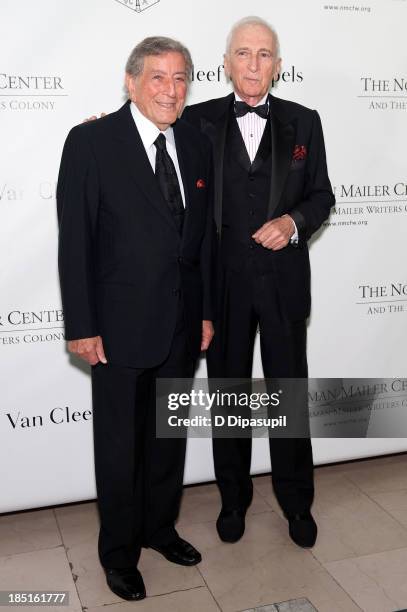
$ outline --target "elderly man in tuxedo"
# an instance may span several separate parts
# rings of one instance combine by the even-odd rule
[[[257,17],[248,17],[235,24],[228,38],[225,56],[225,71],[232,83],[234,92],[227,96],[187,107],[182,116],[211,139],[214,160],[215,218],[220,247],[219,276],[219,317],[215,325],[215,338],[207,354],[209,377],[251,378],[255,333],[259,327],[263,370],[266,378],[307,378],[306,337],[306,320],[310,312],[310,266],[307,241],[327,217],[334,199],[327,171],[321,122],[317,112],[295,103],[279,99],[269,93],[273,80],[278,74],[281,64],[277,34],[267,22]],[[288,520],[290,537],[300,546],[312,547],[317,535],[317,527],[310,511],[314,495],[311,439],[305,438],[276,438],[270,441],[273,487],[278,500]],[[252,485],[250,477],[251,453],[251,438],[214,438],[213,443],[215,471],[222,498],[222,508],[217,521],[217,529],[221,540],[236,542],[244,533],[246,512],[252,498]]]
[[[211,264],[213,213],[210,200],[211,162],[210,142],[196,128],[178,118],[184,105],[192,64],[189,52],[179,42],[163,37],[150,37],[138,44],[129,57],[126,68],[126,83],[130,99],[121,109],[103,118],[74,127],[68,135],[63,152],[58,183],[57,199],[60,230],[59,253],[60,280],[69,350],[91,365],[94,417],[95,468],[100,516],[99,555],[110,589],[124,599],[143,599],[145,588],[137,566],[142,546],[154,548],[172,562],[184,565],[194,565],[201,560],[200,553],[177,534],[174,525],[181,497],[186,439],[158,439],[155,434],[155,382],[157,378],[185,378],[193,376],[194,362],[201,350],[207,350],[212,337]]]

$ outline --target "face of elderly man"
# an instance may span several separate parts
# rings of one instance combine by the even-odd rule
[[[126,83],[130,97],[144,116],[154,123],[162,132],[176,121],[184,105],[187,89],[187,77],[185,60],[182,54],[177,52],[169,52],[161,55],[145,56],[142,73],[135,77],[126,74]]]
[[[225,56],[225,72],[232,80],[235,92],[246,102],[253,106],[257,104],[269,90],[273,78],[277,76],[280,68],[280,59],[276,58],[274,36],[267,27],[260,24],[250,24],[242,26],[236,30],[232,38],[230,47]]]

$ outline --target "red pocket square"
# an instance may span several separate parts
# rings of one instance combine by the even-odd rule
[[[305,145],[295,145],[293,153],[293,161],[300,161],[306,159],[307,155],[307,150]]]
[[[199,189],[201,189],[206,187],[206,183],[205,183],[204,179],[198,179],[196,182],[196,187]]]

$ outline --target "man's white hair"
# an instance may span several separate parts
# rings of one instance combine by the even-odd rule
[[[268,29],[273,37],[274,43],[274,49],[275,59],[280,59],[280,48],[278,36],[274,28],[265,20],[257,16],[249,16],[241,19],[234,24],[231,29],[227,37],[226,42],[226,54],[229,55],[230,53],[232,41],[235,34],[239,29],[245,26],[252,25],[262,26]]]

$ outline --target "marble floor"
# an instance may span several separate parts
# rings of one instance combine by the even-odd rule
[[[177,529],[182,537],[190,541],[202,552],[203,560],[198,566],[187,568],[171,564],[153,550],[143,550],[139,566],[145,581],[148,597],[140,602],[124,602],[108,590],[96,553],[98,522],[96,506],[93,501],[39,510],[0,515],[0,591],[47,590],[70,591],[69,606],[46,608],[62,612],[123,612],[136,609],[141,612],[233,612],[237,611],[288,612],[394,612],[407,608],[407,454],[391,456],[316,468],[316,498],[313,511],[319,526],[319,537],[313,550],[303,550],[294,545],[288,535],[287,525],[273,495],[269,476],[254,477],[255,495],[247,516],[245,535],[239,543],[223,544],[217,537],[215,525],[220,503],[217,487],[213,484],[186,487]],[[0,611],[15,610],[16,606],[0,606]]]

